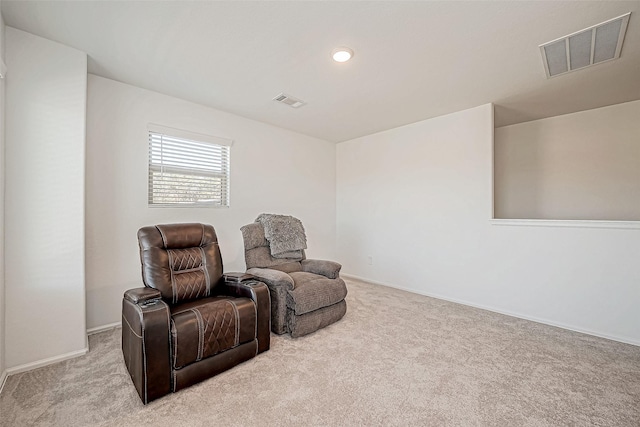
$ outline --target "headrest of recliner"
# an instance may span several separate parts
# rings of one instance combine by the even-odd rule
[[[189,224],[166,224],[143,227],[138,232],[143,281],[146,286],[160,290],[163,300],[172,304],[203,297],[207,297],[218,284],[222,278],[223,266],[214,228],[210,225],[195,223]]]
[[[263,226],[260,223],[254,222],[241,227],[241,231],[243,236],[244,242],[245,250],[253,249],[259,247],[268,247],[269,245],[268,241],[266,240]]]
[[[138,238],[140,243],[141,249],[147,249],[153,247],[159,247],[165,249],[180,249],[205,246],[212,243],[217,243],[217,236],[213,226],[207,224],[193,223],[183,223],[181,224],[163,224],[141,228],[138,232]]]

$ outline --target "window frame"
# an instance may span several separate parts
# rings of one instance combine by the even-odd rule
[[[151,208],[230,208],[231,147],[233,143],[232,139],[216,136],[203,134],[149,123],[147,127],[148,146],[147,161],[147,206]],[[163,196],[154,191],[154,184],[159,186],[157,175],[158,171],[166,179],[167,175],[192,176],[202,181],[219,179],[224,187],[217,193],[212,201],[178,201],[170,202],[166,201],[154,203],[154,199]],[[206,159],[206,155],[195,159],[181,157],[180,153],[172,155],[166,160],[155,162],[153,157],[157,157],[158,150],[165,147],[164,138],[170,139],[166,143],[172,145],[173,150],[180,149],[194,150],[207,149],[202,146],[210,146],[212,151],[220,151],[220,155],[215,155],[210,159]],[[175,182],[170,179],[164,184]],[[217,164],[221,170],[217,171]],[[219,184],[211,182],[214,186]],[[183,185],[179,183],[173,185]]]

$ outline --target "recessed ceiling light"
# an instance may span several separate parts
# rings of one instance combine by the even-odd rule
[[[353,50],[347,47],[340,47],[335,49],[334,49],[331,54],[332,57],[334,61],[339,62],[345,62],[352,58],[354,54]]]

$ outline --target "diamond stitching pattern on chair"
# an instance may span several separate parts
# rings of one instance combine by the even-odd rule
[[[197,298],[207,296],[206,279],[204,271],[200,270],[175,273],[173,279],[178,301],[188,300]]]
[[[238,335],[238,316],[237,311],[233,303],[229,301],[220,301],[220,302],[208,304],[197,308],[201,315],[203,322],[203,347],[202,358],[209,357],[234,347],[238,345],[239,336]]]
[[[172,263],[171,267],[174,272],[177,271],[187,270],[197,268],[202,266],[202,253],[200,247],[196,248],[178,249],[169,250]]]

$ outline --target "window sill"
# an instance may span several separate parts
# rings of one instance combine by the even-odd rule
[[[148,204],[147,207],[150,208],[176,208],[180,209],[185,208],[194,208],[198,209],[201,208],[216,208],[214,209],[223,208],[229,208],[229,205],[209,204],[199,204],[185,203],[183,204]]]
[[[491,225],[510,226],[527,226],[550,227],[563,227],[586,228],[602,228],[625,229],[640,229],[640,221],[617,221],[595,220],[558,220],[536,219],[499,219],[495,218],[490,220]]]

